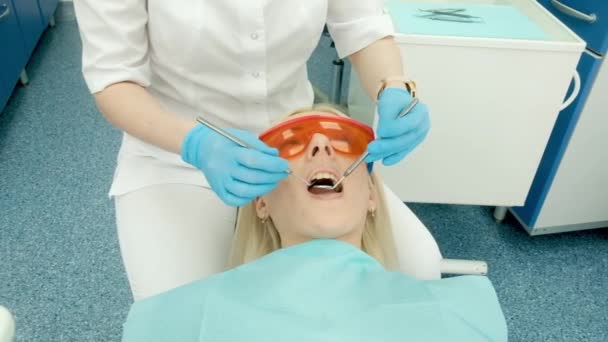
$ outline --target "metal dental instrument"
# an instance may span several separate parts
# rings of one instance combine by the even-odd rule
[[[433,20],[448,21],[468,23],[480,23],[484,20],[480,17],[470,15],[463,13],[467,10],[463,8],[444,8],[442,9],[420,9],[418,11],[428,13],[423,15],[418,15],[417,17]]]
[[[419,11],[429,13],[435,15],[445,15],[458,17],[467,18],[477,18],[477,17],[461,13],[459,12],[463,12],[467,10],[466,9],[450,8],[447,8],[443,9],[419,9]]]
[[[241,140],[222,129],[218,127],[201,117],[197,117],[196,121],[228,139],[240,146],[243,147],[252,149],[257,150],[257,149]],[[309,182],[299,176],[295,174],[289,169],[287,169],[286,172],[291,175],[295,177],[299,180],[303,182],[308,186],[310,186]]]
[[[343,174],[341,178],[332,186],[327,186],[324,185],[316,187],[321,187],[333,190],[348,176],[360,165],[369,154],[367,150],[365,153],[361,155],[358,159],[349,166]],[[401,111],[397,118],[401,118],[409,113],[419,101],[418,98],[413,98],[409,105]]]

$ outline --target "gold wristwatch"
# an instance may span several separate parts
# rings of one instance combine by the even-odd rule
[[[413,98],[417,97],[416,96],[416,83],[401,76],[396,76],[398,77],[387,77],[381,80],[377,93],[376,97],[376,101],[378,100],[382,91],[386,88],[387,84],[387,83],[392,82],[398,81],[403,83],[408,91],[412,97]]]

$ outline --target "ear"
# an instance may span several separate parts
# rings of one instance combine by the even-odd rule
[[[254,204],[256,212],[258,218],[262,219],[264,218],[268,218],[269,215],[268,206],[266,202],[263,197],[256,197],[258,198],[254,199]]]
[[[377,204],[378,196],[375,182],[373,180],[372,176],[370,175],[368,184],[369,186],[369,192],[368,207],[368,211],[375,211],[377,208]]]

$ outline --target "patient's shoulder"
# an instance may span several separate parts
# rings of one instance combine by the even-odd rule
[[[454,291],[461,291],[474,292],[473,288],[474,289],[479,290],[489,290],[493,292],[494,290],[493,286],[490,280],[486,276],[468,275],[459,276],[444,278],[437,280],[432,280],[426,281],[431,288],[436,288],[441,290]]]
[[[457,277],[445,278],[440,280],[428,281],[428,288],[434,295],[441,304],[445,312],[450,313],[453,319],[452,323],[462,329],[463,326],[461,321],[466,321],[468,326],[476,327],[493,341],[506,341],[507,335],[507,330],[506,321],[496,292],[490,280],[484,276],[459,276]],[[449,324],[450,320],[448,315],[447,323]]]
[[[425,281],[429,289],[434,295],[447,302],[458,306],[466,304],[470,307],[478,304],[485,305],[485,303],[493,303],[498,304],[498,298],[494,288],[490,280],[484,276],[479,276],[471,275],[469,276],[461,276],[445,278],[438,280]],[[481,299],[479,300],[472,300],[474,299]],[[480,301],[484,299],[487,301]]]
[[[123,326],[123,342],[150,341],[168,341],[172,340],[187,341],[198,341],[200,325],[207,299],[221,277],[214,277],[193,282],[148,298],[137,301],[131,305],[127,320]]]

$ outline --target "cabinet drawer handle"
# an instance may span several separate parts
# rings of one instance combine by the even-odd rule
[[[562,104],[559,111],[563,110],[571,104],[576,98],[579,95],[581,83],[580,74],[579,76],[578,71],[575,71],[573,77],[574,84],[573,89],[570,95]]]
[[[9,16],[10,14],[10,6],[9,8],[8,4],[3,4],[1,5],[0,6],[0,11],[2,12],[0,15],[0,21]]]
[[[563,13],[567,15],[586,22],[589,23],[593,23],[598,19],[595,13],[590,14],[586,14],[564,4],[557,0],[551,0],[551,4]]]

